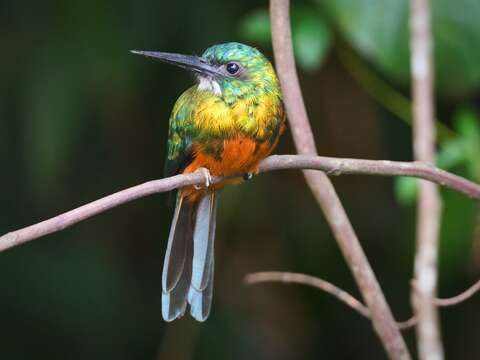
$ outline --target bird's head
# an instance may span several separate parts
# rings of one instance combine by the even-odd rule
[[[209,47],[201,56],[185,55],[161,52],[139,51],[132,51],[133,53],[155,58],[191,71],[195,74],[198,80],[198,90],[209,91],[217,96],[221,96],[228,102],[232,102],[239,98],[250,96],[254,96],[260,92],[269,92],[280,95],[279,84],[272,65],[264,55],[255,48],[240,43],[230,42]]]

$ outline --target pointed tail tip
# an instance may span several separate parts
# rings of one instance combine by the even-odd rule
[[[162,317],[165,322],[171,322],[182,317],[185,313],[185,309],[178,309],[172,313],[170,313],[168,309],[162,309]]]

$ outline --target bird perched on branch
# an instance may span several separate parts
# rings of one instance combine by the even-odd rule
[[[214,240],[216,223],[217,193],[229,181],[209,186],[210,175],[249,178],[257,173],[260,161],[270,154],[284,128],[285,118],[279,83],[271,63],[255,48],[234,42],[210,46],[201,57],[160,52],[138,51],[133,52],[184,68],[194,73],[197,83],[182,94],[177,101],[170,116],[167,160],[164,175],[169,176],[181,173],[191,173],[203,167],[206,178],[205,187],[187,187],[178,191],[175,210],[169,236],[162,277],[162,316],[167,321],[171,321],[183,315],[189,302],[191,315],[198,321],[205,321],[209,314],[212,300],[214,259]]]

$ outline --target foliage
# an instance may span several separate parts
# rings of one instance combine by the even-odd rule
[[[407,84],[410,78],[409,67],[408,34],[408,1],[404,0],[325,0],[319,2],[328,13],[334,25],[357,50],[376,65],[388,76],[401,84]],[[471,94],[480,84],[480,51],[478,45],[480,41],[480,28],[478,24],[478,16],[480,12],[480,2],[473,0],[433,0],[432,5],[432,18],[433,34],[435,41],[434,54],[436,66],[436,81],[438,90],[445,95],[457,97]]]
[[[295,55],[300,66],[307,71],[313,71],[318,69],[322,64],[327,55],[331,45],[332,37],[331,30],[322,18],[316,8],[312,6],[296,6],[292,12],[292,37]],[[245,16],[240,23],[239,28],[240,35],[247,40],[255,42],[265,47],[270,46],[271,40],[269,14],[267,9],[259,9],[253,11]]]

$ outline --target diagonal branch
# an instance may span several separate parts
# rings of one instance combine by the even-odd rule
[[[259,272],[248,274],[243,281],[248,285],[269,282],[279,282],[287,284],[292,283],[305,285],[317,288],[331,295],[351,308],[367,319],[371,318],[370,310],[363,304],[349,293],[329,282],[320,278],[300,273],[268,271],[263,272]],[[416,317],[414,316],[409,319],[401,322],[397,322],[397,325],[400,330],[406,330],[416,325]]]
[[[275,155],[267,158],[261,163],[260,172],[267,172],[276,170],[299,169],[310,169],[321,170],[333,175],[350,174],[361,174],[387,176],[399,175],[420,177],[446,186],[466,194],[471,197],[480,199],[480,186],[463,178],[439,169],[419,163],[336,158],[299,155]],[[204,173],[196,172],[147,182],[112,194],[67,212],[50,219],[4,235],[0,237],[0,252],[23,243],[64,229],[98,214],[131,201],[154,194],[169,191],[190,185],[200,185],[205,183]],[[214,177],[211,182],[216,184],[224,179],[220,177]]]
[[[340,200],[337,195],[331,182],[325,174],[305,171],[306,180],[316,199],[322,209],[355,280],[371,313],[373,326],[383,345],[389,357],[393,359],[411,359],[407,347],[397,327],[379,284],[361,246]],[[289,0],[270,0],[270,12],[272,28],[272,37],[275,60],[291,130],[298,153],[308,155],[318,155],[315,142],[308,118],[301,91],[295,66],[290,26]]]
[[[412,294],[412,305],[418,317],[417,336],[419,359],[443,360],[444,356],[440,330],[438,311],[430,299],[435,298],[437,290],[438,270],[438,256],[441,209],[441,202],[438,187],[432,183],[420,181],[417,209],[417,249],[415,257],[414,274],[417,289]],[[436,136],[434,114],[432,40],[430,18],[429,0],[410,0],[410,38],[413,105],[413,142],[415,159],[430,164],[435,163],[435,140]]]
[[[370,318],[370,312],[367,307],[350,294],[340,288],[329,282],[314,276],[299,273],[270,271],[251,273],[246,276],[244,280],[247,285],[269,282],[278,282],[287,284],[292,283],[305,285],[317,288],[330,294],[366,318]],[[480,280],[460,294],[450,298],[436,298],[428,300],[438,306],[445,307],[456,305],[467,300],[480,290]],[[397,322],[397,325],[400,330],[405,330],[417,325],[418,321],[417,316],[413,316],[405,321]]]
[[[367,307],[346,291],[323,279],[309,275],[298,273],[270,271],[251,273],[245,277],[244,282],[248,285],[270,282],[279,282],[287,284],[292,283],[305,285],[317,288],[331,295],[363,316],[370,319],[370,312]]]

